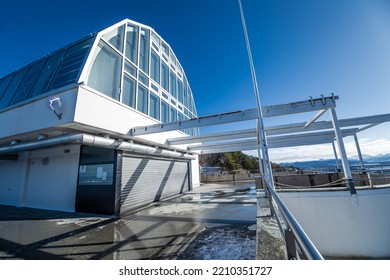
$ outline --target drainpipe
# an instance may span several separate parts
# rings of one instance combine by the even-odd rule
[[[67,135],[43,139],[32,142],[20,143],[16,143],[12,145],[4,146],[0,147],[0,154],[12,153],[29,150],[45,148],[60,145],[75,144],[92,146],[106,148],[128,151],[137,153],[154,155],[179,159],[183,159],[192,160],[196,158],[196,156],[185,153],[174,151],[143,145],[133,143],[122,140],[118,140],[85,134],[76,134],[72,135]]]

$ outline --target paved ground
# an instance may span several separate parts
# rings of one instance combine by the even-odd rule
[[[230,185],[222,184],[207,184],[181,196],[157,203],[121,218],[78,213],[71,213],[5,206],[0,206],[0,259],[255,259],[256,217],[256,195],[253,184]]]

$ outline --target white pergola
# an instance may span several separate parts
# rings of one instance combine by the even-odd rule
[[[333,143],[336,160],[337,155],[334,143],[336,141],[340,155],[347,185],[352,193],[356,193],[344,144],[343,137],[352,136],[354,137],[360,161],[363,168],[363,160],[360,149],[357,133],[390,120],[390,114],[377,115],[346,119],[338,119],[335,111],[337,96],[330,96],[283,104],[262,107],[263,117],[265,118],[310,112],[316,112],[313,118],[306,122],[295,123],[264,127],[267,141],[266,149]],[[168,139],[166,144],[173,146],[187,144],[189,152],[201,154],[254,150],[259,149],[260,142],[258,127],[250,129],[221,132],[196,136],[185,136],[178,138]],[[258,119],[258,109],[254,108],[245,110],[213,115],[169,123],[132,128],[128,135],[137,136],[189,128],[210,126]],[[316,121],[329,110],[330,113],[330,121]]]

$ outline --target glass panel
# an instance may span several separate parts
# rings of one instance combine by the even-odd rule
[[[161,85],[165,90],[169,91],[169,72],[168,65],[163,62],[162,61],[161,68]]]
[[[159,49],[155,42],[151,41],[153,49],[158,52],[159,50]]]
[[[187,85],[187,81],[185,77],[184,78],[183,89],[183,93],[184,103],[183,103],[188,109],[188,100]]]
[[[14,74],[10,75],[9,75],[5,77],[1,80],[0,81],[0,101],[1,99],[3,95],[3,94],[9,85],[11,81],[14,76]]]
[[[179,112],[178,115],[178,120],[184,120],[184,118],[183,114]]]
[[[73,46],[67,49],[66,53],[61,64],[51,85],[50,90],[62,87],[69,84],[76,83],[76,79],[78,78],[81,68],[93,42],[94,37],[91,38]]]
[[[123,25],[116,29],[115,29],[104,35],[101,37],[108,41],[111,45],[121,52],[123,52],[123,48],[124,34],[125,26]]]
[[[170,108],[170,121],[173,122],[177,120],[177,112],[175,108],[171,107]]]
[[[8,106],[16,91],[22,81],[22,80],[27,72],[28,68],[25,69],[16,73],[14,77],[4,93],[1,99],[0,100],[0,109],[4,108]]]
[[[135,108],[136,94],[136,81],[130,77],[126,75],[124,75],[123,85],[122,102],[123,103],[133,108]]]
[[[176,59],[175,55],[174,55],[172,50],[170,48],[169,55],[169,56],[174,66],[175,64],[176,66]]]
[[[137,60],[138,40],[138,28],[139,27],[128,24],[127,27],[126,49],[126,53],[125,53],[127,58],[134,63],[137,64]]]
[[[183,94],[184,96],[183,89],[183,84],[181,80],[177,79],[177,83],[178,99],[180,103],[183,103]]]
[[[149,113],[148,112],[148,90],[142,86],[140,84],[138,87],[138,93],[137,106],[137,110],[145,114]]]
[[[188,89],[188,102],[187,106],[190,111],[194,113],[192,109],[192,102],[191,100],[192,92],[189,86]]]
[[[139,81],[141,82],[148,87],[149,85],[149,78],[141,72],[139,72]]]
[[[149,74],[149,55],[150,45],[149,47],[150,39],[150,31],[145,29],[141,28],[140,45],[140,60],[139,65],[140,69],[144,71],[145,73]]]
[[[160,45],[160,40],[156,33],[154,32],[152,32],[152,37],[157,44]]]
[[[164,124],[165,123],[169,122],[169,106],[167,102],[163,101],[161,101],[161,120]]]
[[[89,76],[87,85],[102,93],[119,101],[120,82],[121,72],[121,57],[108,46],[104,42],[100,41],[98,46]]]
[[[125,61],[125,65],[124,67],[125,71],[132,75],[132,76],[136,78],[136,68],[130,63],[126,60]]]
[[[90,146],[82,146],[80,160],[80,165],[83,164],[104,163],[110,163],[114,161],[115,159],[115,150]]]
[[[150,96],[150,113],[149,115],[155,119],[160,120],[160,101],[159,97],[151,93]]]
[[[176,98],[177,98],[176,81],[176,76],[174,72],[170,70],[170,94]]]
[[[29,95],[29,98],[37,96],[47,92],[47,89],[55,73],[55,72],[59,65],[65,52],[66,51],[62,51],[47,58],[46,62],[39,75]]]
[[[114,163],[105,163],[107,164],[101,163],[103,164],[94,164],[80,165],[79,174],[79,180],[78,185],[112,185],[114,176]]]
[[[156,52],[152,50],[151,55],[151,71],[150,75],[152,79],[154,79],[158,84],[160,81],[160,59]]]
[[[42,68],[42,67],[45,62],[46,61],[42,60],[30,66],[27,73],[12,100],[10,104],[15,104],[22,101],[26,100],[28,97],[29,92],[39,73]]]
[[[169,56],[169,49],[168,45],[166,45],[163,41],[161,46],[164,53],[168,56]]]
[[[162,96],[168,100],[169,98],[169,96],[164,92],[162,92]]]
[[[159,90],[159,89],[156,85],[152,83],[151,85],[151,89],[155,90],[158,94]]]

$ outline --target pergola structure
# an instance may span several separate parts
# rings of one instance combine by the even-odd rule
[[[390,120],[390,114],[368,116],[338,120],[335,108],[338,96],[333,95],[329,96],[284,104],[262,107],[263,117],[265,118],[310,112],[316,112],[313,118],[306,122],[295,123],[264,127],[267,139],[267,149],[331,143],[337,142],[347,185],[352,193],[356,193],[344,144],[343,137],[354,136],[360,161],[363,168],[363,160],[360,149],[357,133]],[[188,145],[188,151],[200,154],[206,154],[226,152],[256,150],[260,144],[258,127],[249,129],[221,132],[209,134],[168,139],[166,144],[171,146]],[[200,117],[181,121],[133,128],[129,133],[131,137],[176,130],[217,125],[258,119],[258,109],[254,108],[245,110]],[[316,121],[328,111],[330,112],[331,121]],[[336,149],[334,149],[336,160],[337,156]]]

